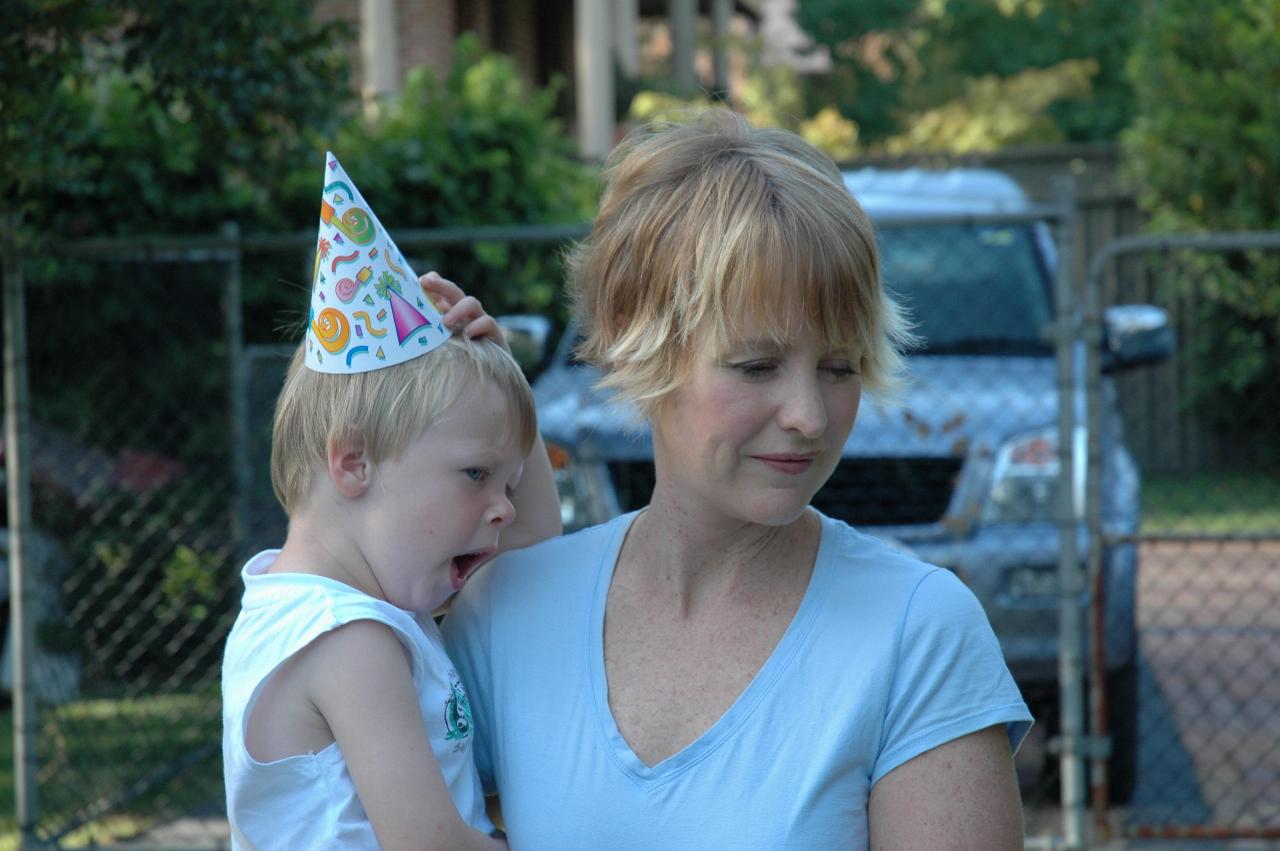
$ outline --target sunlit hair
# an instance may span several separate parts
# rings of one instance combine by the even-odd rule
[[[874,227],[845,186],[835,162],[796,135],[783,130],[753,128],[728,109],[711,109],[679,124],[639,128],[620,144],[607,163],[600,209],[589,237],[570,255],[569,292],[584,336],[577,355],[602,370],[601,382],[637,404],[647,416],[685,379],[695,346],[706,341],[720,354],[749,332],[784,344],[801,329],[785,328],[786,305],[796,305],[831,350],[859,356],[863,388],[883,394],[896,385],[904,363],[899,352],[914,341],[898,305],[881,286]]]
[[[271,470],[273,490],[288,515],[305,501],[312,484],[312,476],[326,468],[329,446],[361,443],[373,462],[398,456],[436,420],[467,393],[477,390],[486,380],[494,383],[507,401],[507,437],[514,436],[527,454],[536,436],[536,415],[531,391],[518,365],[500,345],[482,338],[471,341],[457,334],[436,349],[405,362],[374,371],[352,374],[322,374],[304,366],[305,340],[295,352],[276,404],[272,441]]]

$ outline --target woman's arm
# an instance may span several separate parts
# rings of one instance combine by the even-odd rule
[[[501,851],[506,845],[470,827],[461,819],[428,740],[405,650],[389,627],[374,621],[354,621],[318,639],[307,651],[306,689],[317,711],[327,722],[348,767],[361,802],[383,849],[476,849],[480,851]]]
[[[523,472],[512,501],[515,509],[515,520],[499,536],[499,551],[519,549],[560,534],[563,530],[559,499],[548,453],[539,433],[524,463]],[[489,337],[510,351],[501,329],[476,298],[465,294],[456,284],[432,272],[419,278],[421,288],[443,312],[443,322],[448,329],[462,329],[468,338]]]
[[[942,851],[1012,851],[1023,848],[1024,837],[1020,798],[1005,725],[996,725],[945,743],[903,763],[880,779],[871,790],[868,816],[871,851],[899,851],[926,848]]]

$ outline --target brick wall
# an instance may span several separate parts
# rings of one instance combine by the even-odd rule
[[[396,4],[399,21],[400,53],[402,73],[421,65],[429,66],[437,75],[442,76],[447,73],[453,57],[453,44],[457,31],[457,20],[455,0],[399,0]]]
[[[395,0],[400,72],[405,73],[417,66],[426,65],[439,75],[446,74],[453,57],[453,46],[458,34],[468,31],[476,33],[485,47],[511,56],[521,76],[532,85],[544,85],[552,73],[559,73],[572,80],[573,16],[571,0]],[[353,37],[348,47],[353,86],[358,92],[364,83],[360,46],[360,0],[317,0],[315,14],[321,20],[345,20],[353,26]]]
[[[358,92],[363,84],[363,71],[359,37],[360,10],[358,0],[318,0],[315,6],[315,17],[321,21],[341,20],[351,24],[353,35],[346,47],[353,89]]]
[[[538,25],[534,0],[496,0],[497,12],[494,22],[493,48],[506,54],[512,58],[524,79],[530,83],[537,83],[539,78],[537,33]]]

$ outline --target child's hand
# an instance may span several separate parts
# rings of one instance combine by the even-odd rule
[[[497,322],[487,314],[478,299],[466,295],[458,285],[442,277],[433,271],[419,277],[419,283],[424,293],[442,314],[444,325],[450,331],[461,329],[467,338],[488,337],[510,352],[510,348]]]

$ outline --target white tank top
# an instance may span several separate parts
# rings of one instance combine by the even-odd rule
[[[324,633],[354,620],[369,619],[389,625],[410,653],[415,687],[431,746],[463,821],[485,833],[492,832],[472,754],[474,740],[469,703],[464,689],[446,653],[437,626],[428,615],[416,616],[331,579],[305,574],[264,574],[280,552],[272,549],[252,557],[242,571],[245,588],[240,613],[227,640],[222,672],[224,776],[233,849],[379,848],[336,741],[319,752],[263,763],[251,758],[244,744],[245,722],[267,678],[280,664]]]

